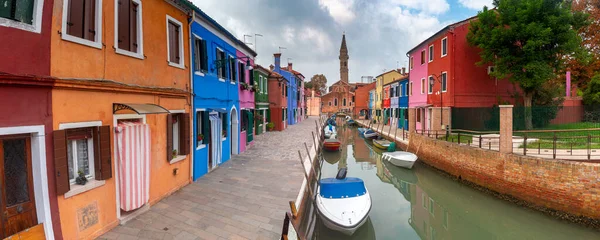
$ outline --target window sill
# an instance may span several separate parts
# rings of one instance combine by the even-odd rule
[[[168,162],[171,164],[173,164],[184,160],[184,158],[185,160],[187,156],[185,155],[179,155],[177,156]]]
[[[236,83],[234,82],[230,82],[231,85],[236,85]]]
[[[219,78],[218,80],[221,82],[225,82],[225,79]]]
[[[226,140],[226,138],[222,138],[221,140],[222,142]]]
[[[61,35],[63,40],[64,40],[76,43],[83,45],[100,49],[102,49],[102,43],[100,42],[96,42],[69,35],[65,32],[64,31]]]
[[[196,150],[198,150],[206,148],[206,144],[202,144],[198,146],[197,146]]]
[[[448,56],[447,55],[446,53],[446,55],[442,55],[441,58]]]
[[[204,77],[205,75],[203,72],[199,71],[195,71],[194,73],[195,75]]]
[[[168,65],[174,67],[182,69],[184,69],[186,68],[182,65],[184,64],[178,64],[168,61]]]
[[[71,189],[66,193],[64,195],[64,199],[69,198],[80,194],[105,185],[106,180],[100,180],[90,179],[87,184],[83,185],[79,185],[75,184],[70,185]]]
[[[119,54],[135,58],[139,59],[144,60],[145,58],[143,54],[144,53],[136,53],[121,49],[117,48],[116,47],[115,51],[118,55]]]

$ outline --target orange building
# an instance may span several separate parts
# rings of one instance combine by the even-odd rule
[[[190,182],[190,89],[188,9],[177,0],[153,1],[129,0],[99,1],[62,0],[54,2],[51,35],[51,75],[57,79],[52,93],[53,129],[53,145],[47,147],[54,149],[55,174],[56,188],[63,239],[92,239],[146,210],[153,204]]]
[[[369,112],[370,114],[369,107],[369,91],[374,90],[376,86],[376,82],[372,82],[372,83],[364,85],[359,85],[355,91],[355,100],[354,115],[359,117],[357,118],[361,119],[369,119]]]

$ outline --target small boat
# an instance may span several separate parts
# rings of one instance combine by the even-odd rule
[[[377,133],[373,130],[370,129],[368,130],[363,133],[364,137],[370,139],[374,139],[378,137]]]
[[[353,177],[346,177],[347,168],[341,168],[335,178],[327,178],[319,180],[319,186],[317,192],[317,208],[324,225],[333,230],[338,231],[350,236],[367,221],[372,205],[370,195],[362,179]]]
[[[358,131],[360,135],[364,137],[364,135],[363,135],[366,130],[367,132],[367,128],[357,128],[357,132]]]
[[[378,148],[385,150],[387,150],[391,143],[390,141],[383,139],[379,140],[373,140],[373,145]]]
[[[337,131],[336,133],[336,127],[332,125],[327,125],[329,126],[325,127],[324,134],[326,139],[332,138],[332,137],[336,135]]]
[[[382,154],[383,159],[388,161],[394,165],[398,167],[402,167],[404,168],[411,169],[418,158],[415,154],[409,152],[401,151],[397,151],[393,152],[387,152]]]
[[[323,144],[323,148],[326,150],[331,151],[339,151],[341,146],[341,142],[336,139],[325,139]]]
[[[356,125],[357,124],[356,121],[355,121],[351,119],[349,120],[347,120],[347,124],[350,125]]]

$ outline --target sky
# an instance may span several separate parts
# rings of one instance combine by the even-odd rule
[[[282,52],[281,65],[285,66],[292,61],[294,70],[301,72],[308,81],[314,74],[325,74],[329,86],[340,79],[339,68],[339,50],[343,33],[345,32],[349,55],[349,82],[360,82],[362,76],[375,76],[392,69],[408,66],[407,50],[408,51],[447,25],[476,15],[486,4],[490,8],[493,0],[192,0],[193,3],[231,32],[235,36],[246,43],[258,53],[256,62],[266,68],[273,63],[273,53]]]

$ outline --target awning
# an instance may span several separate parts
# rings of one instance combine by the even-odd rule
[[[146,103],[147,104],[131,103],[113,103],[113,113],[116,113],[117,111],[124,110],[130,110],[135,112],[138,114],[155,114],[170,113],[168,110],[160,106],[159,105]]]
[[[208,112],[216,111],[215,112],[223,113],[227,113],[227,110],[226,109],[218,108],[210,108],[209,107]]]

